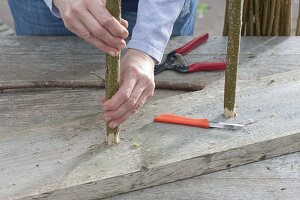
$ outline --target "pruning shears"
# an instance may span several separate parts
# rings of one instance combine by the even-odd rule
[[[182,116],[180,116],[172,114],[162,114],[157,116],[155,116],[153,121],[155,122],[166,123],[183,125],[199,127],[204,128],[220,128],[232,130],[240,129],[240,128],[244,127],[243,125],[239,124],[234,124],[218,122],[212,122],[205,118],[190,118]]]
[[[197,37],[181,47],[174,50],[168,54],[166,59],[163,63],[156,65],[154,70],[154,74],[157,74],[165,70],[174,70],[183,73],[189,73],[199,71],[210,71],[225,70],[226,68],[226,62],[200,62],[189,65],[183,56],[188,54],[189,53],[197,47],[207,41],[209,37],[209,33],[207,33]]]

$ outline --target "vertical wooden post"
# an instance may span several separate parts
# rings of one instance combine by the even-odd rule
[[[228,36],[228,27],[229,13],[229,0],[226,0],[225,15],[224,21],[223,32],[223,36]]]
[[[284,17],[285,25],[285,29],[283,35],[286,36],[290,36],[291,34],[291,18],[292,18],[291,14],[292,6],[291,7],[292,3],[291,0],[285,0],[285,19]]]
[[[236,115],[235,102],[236,86],[237,74],[237,70],[239,59],[240,44],[241,34],[241,20],[242,0],[230,0],[229,6],[230,10],[229,19],[228,44],[227,51],[227,67],[225,76],[224,109],[224,116],[227,118],[231,118]]]
[[[296,32],[296,36],[300,36],[300,1],[299,3],[299,9],[298,13],[299,11],[298,16],[297,27]]]
[[[106,54],[106,78],[105,80],[106,98],[109,99],[116,93],[119,88],[118,80],[119,80],[120,57],[120,52],[117,56],[112,56],[108,54]],[[106,7],[111,14],[119,21],[120,21],[121,17],[121,0],[107,0],[106,3]],[[115,144],[119,143],[119,128],[117,127],[113,129],[110,128],[108,123],[106,124],[107,136],[107,141],[109,145]]]

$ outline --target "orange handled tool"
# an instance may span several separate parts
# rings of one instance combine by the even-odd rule
[[[154,118],[154,122],[168,123],[175,124],[186,125],[190,126],[194,126],[204,128],[222,128],[235,130],[236,129],[243,127],[243,125],[237,124],[233,124],[217,122],[210,122],[208,119],[204,118],[189,118],[172,114],[162,114],[155,117]]]

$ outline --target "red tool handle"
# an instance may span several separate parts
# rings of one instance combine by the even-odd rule
[[[189,66],[188,71],[189,73],[193,72],[202,71],[210,71],[225,70],[226,68],[226,62],[199,62],[201,63],[196,63]]]
[[[209,38],[209,34],[207,33],[202,35],[201,35],[192,40],[183,46],[175,50],[175,52],[182,55],[186,55],[187,54],[197,47],[203,43]]]
[[[202,118],[204,119],[198,118],[189,118],[181,116],[179,116],[171,114],[162,114],[158,116],[157,115],[154,119],[154,123],[155,122],[167,123],[184,125],[200,127],[205,128],[209,128],[209,123],[208,119]]]

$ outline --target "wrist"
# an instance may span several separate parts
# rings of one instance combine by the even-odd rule
[[[135,49],[131,49],[130,47],[127,51],[127,53],[129,53],[131,55],[138,56],[149,62],[153,64],[154,67],[157,63],[158,63],[156,59],[153,58],[153,57],[146,53],[142,51]]]

